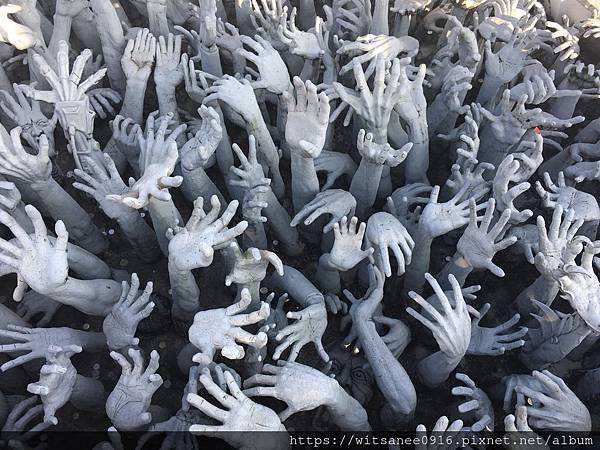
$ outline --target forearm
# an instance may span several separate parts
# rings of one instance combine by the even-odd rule
[[[294,210],[297,213],[307,204],[314,199],[319,192],[319,183],[316,171],[314,165],[314,159],[297,155],[299,150],[292,150],[291,157],[292,189],[292,199]]]
[[[133,119],[136,123],[140,125],[144,123],[143,115],[145,94],[147,86],[147,80],[127,80],[125,89],[125,93],[121,109],[119,113],[124,117]]]
[[[343,431],[371,431],[367,413],[363,407],[359,402],[340,387],[340,392],[334,402],[326,405],[326,407],[331,416],[334,423]]]
[[[486,105],[490,100],[494,99],[496,95],[500,89],[504,84],[504,82],[498,78],[494,76],[486,74],[483,82],[479,91],[477,99],[477,103],[482,105]]]
[[[357,330],[360,343],[373,371],[378,387],[388,402],[395,413],[407,416],[412,414],[416,408],[416,392],[410,378],[400,363],[391,352],[378,334],[374,322],[370,321],[362,321],[354,324]]]
[[[192,202],[199,197],[203,197],[204,201],[208,201],[213,195],[217,195],[222,205],[227,203],[224,197],[217,187],[206,173],[203,167],[199,167],[193,170],[188,170],[181,166],[181,171],[183,178],[183,182],[181,188],[187,200]]]
[[[200,293],[199,288],[191,271],[178,269],[170,258],[168,266],[172,301],[173,301],[172,314],[181,320],[186,321],[192,320],[194,315],[200,308]]]
[[[341,284],[339,272],[336,268],[332,266],[329,260],[330,257],[330,253],[325,253],[320,257],[317,271],[315,275],[316,280],[315,280],[321,291],[325,293],[339,294],[341,291]]]
[[[300,272],[294,268],[289,266],[284,266],[284,275],[278,275],[275,271],[272,275],[269,281],[273,288],[277,288],[285,292],[299,304],[304,308],[318,302],[324,302],[324,298],[321,292]]]
[[[219,50],[217,46],[207,47],[201,44],[200,49],[200,55],[202,63],[202,70],[210,74],[220,78],[223,74],[220,57]]]
[[[96,29],[99,36],[102,47],[102,52],[107,68],[107,74],[111,87],[123,94],[126,87],[126,80],[121,65],[120,61],[123,51],[125,45],[125,41],[120,20],[115,8],[110,0],[91,0],[91,6],[96,16]]]
[[[448,262],[436,278],[443,289],[451,289],[451,286],[448,280],[448,275],[453,275],[459,283],[461,287],[465,287],[466,279],[473,269],[462,255],[458,252],[456,252],[452,259]]]
[[[365,218],[368,212],[375,202],[380,182],[383,169],[383,165],[370,162],[363,157],[356,172],[353,177],[350,186],[350,192],[356,200],[357,204],[357,215],[361,218]]]
[[[76,379],[70,399],[71,404],[76,408],[80,410],[94,412],[103,409],[106,403],[107,395],[102,383],[98,380],[93,378],[87,377],[77,374]]]
[[[273,191],[278,198],[282,197],[285,189],[279,168],[279,153],[274,143],[268,128],[261,115],[257,114],[253,120],[247,122],[247,134],[255,136],[258,152],[258,156],[260,163],[268,166],[269,172],[268,176],[272,179],[271,187]]]
[[[239,30],[241,34],[250,35],[254,30],[252,23],[251,17],[252,13],[252,6],[250,0],[235,0],[235,5],[236,23]]]
[[[305,31],[315,26],[316,12],[315,7],[314,0],[299,0],[299,9],[298,20],[300,28]]]
[[[509,150],[512,145],[518,142],[525,132],[525,130],[518,128],[507,130],[502,139],[497,136],[492,129],[492,127],[489,123],[480,130],[480,144],[477,158],[479,162],[484,162],[492,164],[497,168],[507,155]]]
[[[0,65],[0,90],[6,91],[7,92],[12,96],[14,96],[14,92],[11,80],[9,78],[4,68]],[[3,113],[2,111],[3,115],[6,115]]]
[[[166,232],[168,228],[175,229],[178,225],[184,223],[179,212],[174,204],[172,200],[166,201],[162,201],[151,198],[148,204],[148,210],[151,217],[154,230],[162,253],[166,256],[168,255],[168,241],[166,237]]]
[[[536,300],[547,305],[551,305],[559,292],[559,283],[551,279],[540,275],[535,281],[518,295],[514,302],[517,309],[522,316],[526,317],[531,313],[536,312],[538,308],[533,304],[532,300]]]
[[[262,222],[258,222],[248,221],[248,226],[243,234],[243,242],[245,247],[248,248],[252,247],[262,249],[268,249],[268,245],[266,233]]]
[[[94,279],[111,278],[112,275],[110,267],[101,259],[92,253],[76,245],[69,243],[67,247],[67,253],[69,266],[81,279]],[[49,240],[54,241],[53,237]]]
[[[114,139],[111,138],[107,143],[103,150],[103,153],[107,153],[113,161],[119,173],[123,176],[127,169],[129,162],[127,157],[121,150]],[[132,165],[133,169],[139,168],[139,164]],[[140,172],[138,171],[136,175]]]
[[[88,332],[77,330],[73,331],[79,336],[78,343],[84,351],[94,353],[103,351],[108,348],[107,343],[106,336],[101,332]]]
[[[170,32],[167,17],[167,9],[166,2],[150,0],[146,2],[148,19],[149,19],[149,27],[150,31],[158,40],[159,36],[163,36],[166,40]]]
[[[58,45],[60,41],[70,42],[70,37],[72,22],[72,18],[68,16],[64,16],[59,14],[54,14],[54,25],[52,37],[48,46],[48,51],[53,59],[56,59],[57,54],[58,50]]]
[[[406,184],[420,182],[424,182],[428,184],[427,171],[429,167],[429,136],[427,120],[424,118],[415,121],[409,124],[410,133],[408,141],[413,143],[413,147],[409,152],[407,158],[404,163]]]
[[[315,80],[318,76],[318,71],[320,66],[320,62],[318,59],[314,60],[309,59],[305,59],[304,64],[299,76],[301,80],[305,82],[308,80]]]
[[[546,111],[551,114],[560,119],[569,119],[573,117],[575,112],[576,107],[581,97],[580,95],[573,95],[569,96],[564,96],[557,98],[550,99],[548,103],[548,108],[545,108]]]
[[[439,93],[435,98],[429,105],[427,109],[427,116],[428,130],[431,136],[432,135],[438,134],[440,128],[450,111],[447,106],[443,97],[444,95],[443,93]]]
[[[269,205],[263,209],[263,214],[268,220],[267,224],[273,233],[277,238],[284,253],[289,256],[297,256],[301,254],[303,247],[296,227],[290,227],[291,218],[286,210],[275,196],[271,190],[265,194],[265,202]]]
[[[72,27],[73,31],[77,37],[82,43],[84,47],[92,50],[93,54],[101,54],[103,50],[96,24],[95,15],[89,8],[85,8],[76,16],[73,19]]]
[[[389,35],[388,10],[389,12],[389,0],[375,0],[375,5],[372,18],[372,22],[370,30],[370,34],[379,35]]]
[[[542,175],[547,171],[551,179],[557,179],[559,172],[564,170],[569,166],[575,163],[571,156],[570,152],[567,150],[563,150],[550,158],[545,160],[539,167],[537,171],[538,175]]]
[[[107,241],[100,231],[92,221],[88,213],[54,180],[51,176],[46,182],[37,184],[34,188],[41,201],[43,201],[47,210],[55,220],[62,220],[67,228],[69,235],[77,244],[95,254],[102,252],[107,246]]]
[[[136,211],[132,211],[131,214],[121,217],[116,218],[117,221],[126,238],[135,251],[144,262],[153,262],[159,259],[161,253],[156,236],[152,229]]]
[[[156,90],[159,107],[159,112],[161,116],[167,115],[169,113],[173,113],[173,119],[176,123],[180,122],[177,105],[176,95],[174,86],[166,85],[163,84],[161,87],[160,83],[156,85]]]
[[[122,288],[120,283],[116,281],[108,279],[81,280],[69,277],[65,283],[60,287],[51,292],[44,294],[59,303],[71,306],[85,314],[104,317],[109,313],[115,303],[119,300]]]
[[[418,371],[421,381],[426,385],[430,387],[435,387],[447,380],[449,376],[459,364],[462,358],[451,358],[442,352],[439,351],[421,360],[418,365]]]
[[[229,170],[232,165],[234,165],[234,160],[231,142],[225,124],[226,122],[218,102],[214,101],[207,105],[213,107],[220,117],[220,123],[222,126],[222,137],[215,152],[218,166],[221,173],[226,179],[229,174]]]
[[[429,270],[431,247],[433,239],[422,232],[418,231],[414,237],[415,245],[413,251],[411,264],[407,266],[405,274],[404,286],[405,292],[413,290],[417,292],[421,291],[425,281],[424,274]]]

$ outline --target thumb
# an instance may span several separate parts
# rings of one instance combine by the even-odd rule
[[[499,277],[503,277],[505,276],[505,272],[498,266],[492,262],[490,261],[487,265],[487,267],[486,267],[490,272]]]
[[[329,173],[326,178],[326,180],[322,188],[322,191],[328,190],[328,189],[332,188],[337,178],[334,173]]]
[[[141,414],[139,417],[140,423],[141,425],[145,425],[150,423],[152,419],[152,415],[149,413],[148,412]]]
[[[304,140],[300,140],[299,142],[300,148],[312,157],[314,157],[321,151],[318,147],[313,144],[309,142]]]
[[[0,14],[5,14],[3,15],[9,14],[13,14],[18,12],[22,10],[21,6],[13,4],[9,4],[0,8]]]

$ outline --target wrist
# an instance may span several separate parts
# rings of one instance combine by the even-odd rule
[[[415,243],[415,247],[425,245],[430,246],[433,241],[435,237],[431,232],[426,225],[423,225],[420,221],[417,227],[417,232],[414,238]]]
[[[126,83],[126,89],[131,90],[135,92],[145,92],[147,85],[147,81],[149,78],[149,72],[147,75],[143,73],[141,75],[138,71],[137,73],[127,78]]]
[[[457,251],[454,256],[452,260],[453,263],[458,267],[462,269],[466,269],[471,268],[473,267],[468,260],[464,255],[458,251]]]
[[[388,142],[387,135],[387,125],[384,129],[384,127],[379,128],[379,127],[374,128],[372,132],[373,136],[373,142],[383,145],[387,143]]]
[[[428,126],[427,122],[426,117],[420,117],[408,123],[408,127],[410,131],[409,140],[411,142],[414,144],[424,143],[428,142],[429,138],[428,133]]]
[[[170,97],[175,97],[176,86],[171,83],[167,79],[161,80],[156,83],[156,92],[159,99],[166,99]]]
[[[331,261],[331,257],[330,253],[324,253],[319,259],[319,267],[324,270],[329,271],[337,271],[340,269]]]
[[[335,379],[331,379],[332,383],[329,383],[332,385],[330,389],[323,389],[330,393],[323,400],[323,405],[328,409],[338,413],[347,414],[351,411],[347,411],[346,407],[348,403],[348,395]]]
[[[141,218],[136,211],[129,208],[128,211],[125,211],[117,217],[114,218],[117,222],[120,227],[126,229],[136,225]]]
[[[168,269],[170,277],[174,277],[176,279],[181,279],[189,277],[191,275],[191,271],[179,264],[178,263],[177,259],[173,256],[171,252],[169,252],[168,261]]]
[[[263,119],[258,104],[256,107],[249,111],[241,113],[242,116],[246,123],[246,129],[249,134],[255,134],[263,130],[261,129],[266,126]]]
[[[50,188],[50,184],[51,184],[53,180],[50,173],[50,175],[48,178],[44,179],[38,179],[30,180],[29,182],[29,186],[33,190],[37,192],[41,192],[46,191]]]
[[[461,354],[456,354],[446,353],[440,350],[440,353],[447,367],[454,367],[458,366],[458,365],[466,353],[466,348],[465,351]]]
[[[218,46],[214,43],[206,45],[205,43],[201,43],[200,45],[202,52],[206,53],[207,54],[214,54],[219,52]]]

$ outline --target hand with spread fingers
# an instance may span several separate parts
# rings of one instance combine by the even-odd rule
[[[569,432],[576,431],[590,431],[592,426],[590,414],[587,408],[578,398],[566,384],[563,379],[546,370],[532,372],[533,377],[543,386],[542,391],[525,385],[515,387],[516,392],[533,401],[527,408],[527,414],[529,421],[533,427],[547,430]]]
[[[511,154],[504,159],[499,165],[492,184],[493,188],[493,196],[497,204],[497,210],[500,212],[510,210],[509,223],[513,224],[517,224],[525,222],[534,214],[530,209],[518,210],[514,203],[516,198],[527,191],[531,185],[527,182],[519,182],[518,180],[522,179],[520,172],[521,163]],[[518,184],[510,187],[513,182]]]
[[[596,221],[600,220],[600,208],[597,201],[593,195],[587,193],[566,185],[564,173],[559,171],[557,185],[553,182],[548,172],[544,172],[544,181],[548,190],[544,188],[541,182],[536,181],[536,190],[538,194],[542,199],[543,206],[549,208],[554,208],[559,204],[565,209],[569,209],[573,211],[575,220],[592,221]]]
[[[109,354],[121,367],[121,375],[116,385],[108,397],[106,404],[106,414],[117,429],[123,431],[133,431],[144,427],[151,423],[153,415],[148,411],[153,395],[163,383],[162,377],[156,373],[159,368],[159,354],[154,349],[150,355],[150,361],[144,371],[144,361],[141,350],[130,348],[127,353],[133,364],[123,354],[113,351]]]
[[[265,89],[272,93],[279,95],[290,89],[290,77],[286,66],[278,51],[272,46],[270,42],[257,35],[254,39],[248,36],[242,36],[240,39],[243,44],[253,51],[249,51],[244,48],[238,49],[237,53],[256,66],[258,73],[258,80],[252,82],[251,84],[254,89]]]
[[[55,114],[49,119],[41,110],[39,101],[32,99],[28,99],[24,94],[22,86],[15,83],[13,87],[16,99],[6,91],[0,91],[0,96],[4,99],[0,102],[0,106],[4,112],[22,131],[21,135],[26,141],[30,147],[39,151],[39,142],[42,135],[46,136],[48,140],[50,156],[54,156],[56,152],[54,146],[54,132],[58,118]]]
[[[460,287],[455,277],[450,274],[448,278],[452,287],[454,302],[454,307],[434,277],[427,273],[424,277],[433,289],[442,306],[441,311],[437,310],[422,297],[413,291],[409,292],[409,296],[421,306],[433,320],[428,319],[411,307],[407,308],[408,313],[431,331],[440,349],[440,353],[435,353],[421,361],[419,365],[419,373],[424,382],[428,385],[435,385],[445,381],[450,373],[462,359],[468,350],[471,336],[471,318]]]
[[[247,289],[242,289],[239,302],[225,308],[212,309],[196,313],[193,323],[188,332],[190,342],[201,351],[193,357],[193,361],[207,366],[212,360],[217,349],[227,359],[242,359],[245,354],[244,348],[237,342],[259,348],[264,347],[267,342],[267,335],[262,332],[254,335],[244,330],[243,326],[255,324],[266,319],[270,313],[269,304],[261,302],[259,310],[244,314],[241,313],[248,308],[252,300],[250,293]]]
[[[273,359],[278,360],[284,351],[291,347],[291,350],[286,361],[294,362],[298,356],[302,348],[311,342],[315,345],[317,352],[323,361],[327,363],[330,359],[323,345],[322,340],[327,324],[327,312],[324,301],[318,301],[309,305],[302,310],[298,311],[291,311],[286,314],[287,319],[296,319],[297,321],[288,325],[277,333],[275,340],[279,342],[273,354]]]
[[[244,392],[248,397],[263,396],[273,397],[286,403],[288,407],[278,415],[283,422],[297,412],[315,409],[320,406],[334,403],[337,396],[342,395],[341,387],[336,380],[309,366],[294,362],[285,362],[278,366],[267,364],[263,367],[263,373],[254,375],[244,381]]]
[[[220,123],[220,117],[213,107],[208,107],[202,104],[198,111],[199,116],[202,118],[202,124],[196,134],[188,137],[188,141],[181,147],[180,151],[181,165],[187,170],[193,170],[198,167],[204,167],[217,148],[221,140],[223,133],[223,129]]]
[[[56,411],[66,404],[70,399],[76,380],[77,372],[70,359],[73,355],[82,351],[82,348],[76,345],[71,345],[59,346],[53,345],[48,348],[48,352],[46,362],[42,367],[40,371],[40,378],[38,382],[30,383],[27,387],[28,392],[39,395],[44,406],[44,422],[49,422],[55,425],[58,424],[58,419],[55,417]]]
[[[415,244],[413,239],[397,218],[387,212],[379,212],[372,215],[367,222],[366,235],[366,246],[374,248],[375,265],[389,278],[392,274],[389,255],[390,249],[393,253],[397,262],[397,276],[401,276],[405,271],[405,267],[411,263],[412,253]]]
[[[18,285],[12,297],[17,301],[21,300],[28,286],[40,294],[48,295],[66,284],[68,273],[67,249],[68,233],[62,221],[57,221],[55,227],[57,237],[53,244],[48,238],[48,232],[40,213],[34,206],[28,205],[24,208],[34,227],[34,235],[28,235],[15,219],[4,211],[0,211],[0,222],[9,228],[16,239],[10,242],[0,239],[0,262],[8,265],[10,271],[18,274]]]
[[[452,395],[457,396],[464,396],[467,400],[458,406],[458,410],[461,414],[472,413],[477,420],[474,424],[470,426],[470,430],[476,432],[485,429],[493,432],[494,424],[494,412],[492,404],[486,393],[481,389],[477,387],[475,383],[468,375],[461,373],[456,373],[455,378],[463,383],[467,386],[459,386],[452,389]]]
[[[180,62],[181,56],[182,36],[169,33],[167,37],[159,36],[156,45],[156,65],[154,71],[154,79],[158,89],[174,88],[180,84],[183,80],[183,70]]]
[[[231,272],[225,277],[225,283],[228,287],[233,283],[241,285],[245,285],[253,283],[260,283],[266,276],[268,265],[272,264],[275,269],[280,276],[284,274],[283,264],[281,260],[275,253],[265,250],[260,250],[256,248],[250,248],[243,252],[235,240],[229,245],[235,257]]]
[[[235,448],[261,448],[267,450],[274,450],[281,447],[283,441],[289,439],[286,433],[262,433],[254,434],[250,432],[283,432],[285,428],[278,416],[272,409],[254,402],[243,393],[231,373],[227,371],[225,377],[229,393],[214,383],[209,373],[203,372],[199,380],[209,394],[219,402],[220,407],[215,406],[199,395],[191,393],[186,396],[189,404],[203,413],[210,418],[222,423],[221,425],[209,425],[195,424],[190,426],[189,432],[193,434],[215,436],[223,439]]]
[[[33,438],[39,433],[54,425],[50,422],[40,421],[38,418],[38,423],[33,422],[35,418],[43,414],[43,405],[37,402],[39,401],[38,396],[32,396],[21,401],[15,405],[10,411],[2,428],[2,438],[12,444],[16,441],[18,444],[12,448],[26,448],[23,441],[27,441]]]
[[[338,189],[330,189],[317,194],[315,198],[301,209],[292,220],[290,224],[293,228],[302,222],[305,225],[310,225],[321,216],[328,213],[332,216],[330,221],[323,227],[323,234],[332,230],[335,224],[341,221],[343,217],[353,216],[355,211],[356,201],[350,192]]]
[[[146,124],[145,137],[140,130],[138,134],[138,140],[140,147],[139,164],[141,176],[136,182],[133,178],[129,178],[129,189],[125,194],[119,195],[111,194],[107,198],[111,200],[120,201],[131,208],[140,209],[148,205],[151,197],[161,201],[168,201],[172,199],[168,188],[179,187],[184,179],[180,176],[171,176],[179,157],[176,139],[184,130],[186,125],[181,125],[171,132],[165,140],[167,130],[173,117],[172,112],[158,118],[159,125],[155,135],[155,114],[150,114]]]
[[[133,273],[131,279],[131,285],[124,281],[122,283],[122,291],[120,299],[113,307],[111,311],[105,318],[103,322],[103,331],[107,339],[107,343],[110,349],[115,351],[130,346],[134,346],[139,344],[139,340],[135,335],[139,322],[150,316],[155,305],[150,300],[153,288],[153,282],[148,282],[143,292],[139,296],[139,291],[140,283],[137,274]]]
[[[16,127],[11,130],[10,135],[10,141],[4,137],[0,137],[0,173],[2,174],[33,185],[34,189],[38,186],[43,187],[50,178],[52,170],[52,166],[50,158],[50,147],[49,142],[45,134],[40,135],[37,145],[38,150],[37,154],[31,154],[24,149],[21,142],[21,138],[23,131],[21,127]]]
[[[226,248],[235,238],[244,232],[248,225],[247,221],[242,221],[232,228],[227,228],[237,209],[239,203],[235,200],[231,201],[219,219],[218,216],[221,209],[221,204],[217,196],[213,195],[211,199],[211,209],[207,214],[203,207],[203,198],[199,197],[194,203],[194,208],[190,217],[185,226],[167,230],[167,237],[169,241],[169,264],[180,270],[191,270],[201,267],[207,267],[213,262],[214,250]]]
[[[0,368],[3,372],[24,364],[30,361],[41,358],[50,359],[54,353],[54,347],[65,345],[83,347],[84,343],[83,332],[75,329],[65,327],[55,328],[29,328],[8,324],[6,330],[0,330],[0,336],[16,341],[15,343],[0,345],[0,352],[12,354],[13,353],[19,353],[28,352],[17,356],[13,359],[3,364]]]
[[[518,313],[512,316],[509,320],[494,327],[489,328],[480,326],[480,322],[489,311],[491,306],[489,303],[485,303],[474,316],[471,322],[471,338],[468,349],[468,354],[496,356],[504,354],[505,352],[520,348],[526,344],[523,338],[528,334],[528,327],[521,327],[516,331],[510,332],[511,328],[517,325],[520,319],[520,315]]]
[[[509,209],[504,210],[495,225],[491,228],[491,223],[493,218],[495,207],[495,201],[493,198],[487,201],[487,208],[480,225],[476,224],[478,220],[477,216],[475,200],[470,199],[470,217],[469,224],[457,244],[457,251],[462,255],[469,265],[475,269],[485,269],[489,270],[496,276],[503,277],[505,274],[502,269],[492,262],[492,258],[497,252],[501,251],[514,244],[518,238],[514,237],[507,237],[496,242],[503,232],[510,218],[511,212]]]
[[[333,224],[334,238],[334,243],[327,259],[328,264],[340,271],[347,271],[358,265],[362,261],[366,258],[372,259],[374,249],[368,246],[368,242],[365,241],[366,249],[362,251],[363,239],[366,229],[366,225],[363,221],[357,229],[358,217],[352,217],[349,222],[345,215],[339,223]]]
[[[83,69],[92,55],[91,50],[85,49],[74,61],[71,71],[69,73],[69,45],[64,41],[59,41],[57,57],[58,74],[44,57],[37,53],[33,54],[33,62],[51,87],[51,91],[41,91],[26,85],[22,85],[23,93],[32,99],[55,104],[55,112],[65,133],[71,126],[86,135],[91,135],[94,128],[94,114],[90,108],[89,98],[86,94],[88,90],[101,81],[105,76],[107,69],[100,69],[88,78],[82,81]]]
[[[317,87],[310,81],[304,82],[298,77],[293,78],[294,89],[285,90],[282,97],[287,109],[287,120],[285,130],[285,138],[292,152],[303,158],[317,158],[323,149],[329,122],[329,115],[330,111],[329,100],[325,93],[317,94]],[[305,132],[311,130],[310,134]]]
[[[128,80],[133,80],[140,81],[145,83],[151,75],[153,65],[156,53],[156,39],[146,27],[138,31],[134,39],[129,39],[126,46],[121,59],[121,65],[125,75]]]

